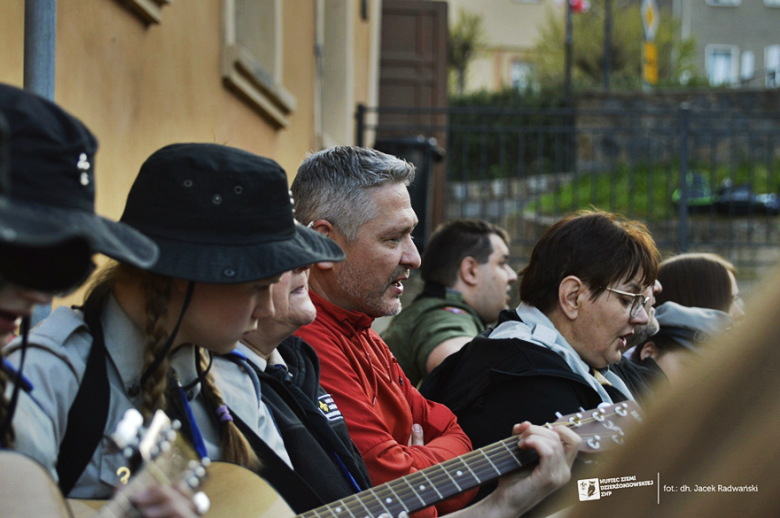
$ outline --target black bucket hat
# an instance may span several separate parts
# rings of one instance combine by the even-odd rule
[[[285,172],[275,161],[235,148],[214,144],[189,143],[169,145],[155,152],[144,163],[130,192],[121,221],[137,229],[156,243],[160,250],[159,260],[147,270],[167,276],[198,282],[226,284],[248,282],[277,275],[289,270],[319,262],[342,261],[345,256],[340,247],[330,239],[295,222],[292,201]]]
[[[50,101],[8,85],[0,84],[0,110],[7,124],[7,140],[0,168],[6,171],[0,175],[0,271],[4,278],[26,287],[48,291],[57,291],[73,287],[85,279],[92,270],[91,255],[97,251],[122,262],[145,268],[156,261],[157,249],[152,242],[132,228],[96,215],[94,209],[95,188],[94,165],[97,140],[81,122]]]

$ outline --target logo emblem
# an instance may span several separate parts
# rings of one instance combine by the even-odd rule
[[[333,400],[332,396],[329,394],[324,394],[318,397],[318,406],[320,410],[326,418],[330,421],[343,420],[343,416]]]
[[[599,479],[597,478],[590,479],[584,479],[578,480],[578,485],[579,501],[600,500]]]

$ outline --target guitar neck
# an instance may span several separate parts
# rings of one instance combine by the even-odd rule
[[[512,437],[461,456],[430,467],[412,474],[302,514],[301,518],[347,517],[355,518],[367,516],[377,516],[384,511],[395,517],[402,511],[410,513],[423,509],[481,485],[485,484],[525,467],[535,465],[539,458],[534,450],[520,450],[517,446],[518,437]]]
[[[377,516],[384,512],[396,517],[401,511],[412,513],[524,468],[536,465],[540,457],[534,450],[519,450],[517,437],[511,437],[501,441],[338,501],[302,514],[298,518],[324,518],[329,517],[360,518],[367,516]],[[580,451],[593,453],[600,452],[623,443],[624,427],[641,422],[641,413],[634,401],[605,406],[592,410],[559,417],[555,424],[570,428],[581,436]]]

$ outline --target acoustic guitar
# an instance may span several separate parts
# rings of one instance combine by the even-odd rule
[[[375,518],[384,512],[394,517],[404,510],[410,514],[519,470],[535,466],[539,456],[532,450],[520,450],[517,446],[517,437],[511,437],[496,443],[310,511],[297,516],[297,518]],[[209,476],[202,488],[212,502],[207,517],[254,518],[290,518],[296,515],[272,487],[254,473],[237,465],[215,462],[208,468]],[[580,453],[589,454],[603,452],[622,444],[626,431],[643,419],[636,403],[630,401],[613,405],[603,405],[598,409],[562,416],[555,422],[546,426],[565,425],[582,437]]]
[[[123,487],[109,500],[91,500],[69,499],[67,501],[74,518],[118,517],[139,516],[129,499],[133,495],[155,484],[177,485],[183,482],[193,489],[199,486],[206,474],[207,458],[203,462],[178,432],[179,423],[171,420],[163,411],[159,410],[155,413],[148,427],[141,428],[142,418],[136,410],[131,409],[126,414],[111,437],[116,447],[123,451],[131,466],[141,466],[130,480],[129,476],[132,470],[127,468],[128,483]]]
[[[44,467],[32,459],[20,453],[9,450],[1,450],[0,455],[0,501],[2,506],[0,513],[4,518],[22,518],[37,517],[66,518],[70,516],[57,485]]]

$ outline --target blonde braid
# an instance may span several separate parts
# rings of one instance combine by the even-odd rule
[[[256,472],[260,470],[262,464],[246,438],[232,420],[221,420],[221,449],[225,460],[245,467]],[[223,396],[215,381],[213,375],[209,372],[202,381],[201,391],[207,402],[215,413],[221,406],[225,405]],[[202,353],[199,347],[199,354],[201,367],[204,371],[208,366],[207,355]]]
[[[8,418],[8,411],[10,403],[8,399],[6,398],[5,393],[6,386],[9,380],[4,369],[0,368],[0,424],[4,424]],[[3,448],[13,448],[15,437],[13,426],[9,426],[6,433],[0,438],[0,445]]]
[[[157,355],[161,353],[169,336],[166,328],[168,313],[168,306],[171,299],[172,279],[167,277],[148,272],[141,272],[145,302],[146,324],[144,330],[145,345],[143,373],[153,363]],[[142,387],[142,401],[141,412],[145,420],[150,419],[155,411],[166,407],[165,392],[169,363],[169,359],[167,355],[150,375]]]

